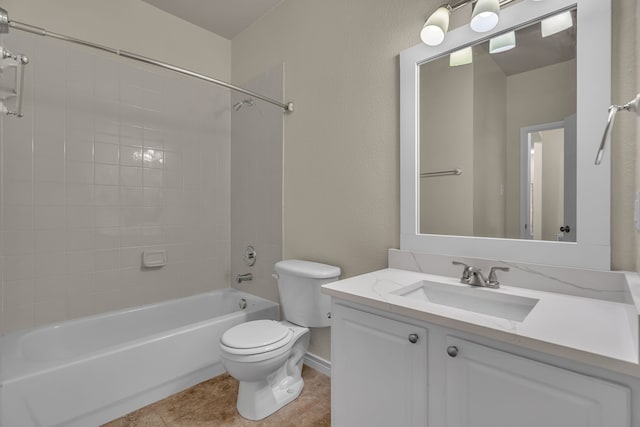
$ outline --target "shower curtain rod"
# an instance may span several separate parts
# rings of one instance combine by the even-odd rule
[[[284,103],[232,84],[189,70],[157,60],[124,50],[117,49],[49,31],[45,29],[16,21],[9,20],[3,24],[21,31],[23,31],[42,36],[49,37],[93,48],[138,61],[173,71],[218,85],[250,96],[272,104],[282,108],[285,112],[290,113],[294,111],[294,102]]]

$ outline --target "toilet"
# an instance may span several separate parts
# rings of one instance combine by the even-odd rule
[[[281,305],[282,321],[264,320],[251,321],[232,327],[223,334],[220,343],[222,364],[229,374],[240,381],[238,394],[237,409],[242,417],[252,420],[260,420],[275,412],[298,397],[302,390],[304,383],[301,374],[303,360],[309,345],[309,327],[330,327],[331,310],[330,297],[320,293],[321,285],[337,280],[341,272],[339,267],[314,262],[298,260],[284,260],[275,264],[273,276],[277,279]]]

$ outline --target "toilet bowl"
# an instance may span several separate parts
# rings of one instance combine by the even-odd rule
[[[279,322],[271,320],[260,320],[248,322],[235,326],[225,332],[220,341],[221,361],[228,373],[240,382],[238,394],[237,409],[242,417],[252,420],[260,420],[275,412],[298,397],[305,385],[301,375],[303,360],[309,346],[310,336],[308,327],[325,327],[330,325],[330,297],[320,294],[320,285],[337,280],[341,270],[337,267],[307,261],[293,260],[286,260],[276,263],[274,276],[278,281],[282,312],[285,320]]]
[[[299,396],[304,384],[301,374],[303,358],[309,346],[309,329],[291,324],[285,321],[258,320],[241,324],[229,331],[233,334],[225,334],[220,343],[222,363],[229,374],[240,381],[238,393],[237,408],[240,415],[251,420],[260,420],[273,413]]]

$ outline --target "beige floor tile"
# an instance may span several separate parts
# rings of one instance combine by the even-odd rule
[[[104,425],[103,427],[250,427],[258,426],[265,427],[319,427],[330,426],[330,378],[306,366],[302,369],[305,385],[301,394],[298,398],[271,416],[256,422],[244,419],[237,413],[236,406],[238,382],[226,373],[216,377]]]

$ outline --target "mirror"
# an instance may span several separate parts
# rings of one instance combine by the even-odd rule
[[[401,249],[452,255],[603,269],[610,269],[610,250],[609,165],[600,170],[593,163],[593,150],[597,148],[610,100],[610,3],[596,0],[558,0],[551,2],[523,1],[501,9],[500,24],[489,33],[475,34],[466,25],[448,33],[440,46],[419,45],[401,52]],[[574,24],[572,28],[544,38],[540,34],[540,21],[564,12],[572,13]],[[517,47],[505,52],[491,53],[490,40],[514,31]]]
[[[564,179],[564,145],[573,142],[561,140],[554,144],[547,142],[543,158],[541,141],[535,142],[528,151],[524,151],[520,141],[523,130],[529,127],[533,138],[540,137],[533,126],[540,123],[560,122],[576,113],[576,17],[575,10],[563,12],[573,24],[557,33],[543,37],[539,21],[419,65],[420,134],[419,229],[421,234],[434,234],[526,239],[575,241],[576,230],[575,217],[564,219],[563,199],[557,199],[566,193],[574,204],[566,213],[575,212],[575,189],[568,188],[575,178]],[[521,162],[519,156],[536,147],[538,155]],[[534,227],[530,220],[545,218],[544,227]],[[532,181],[529,170],[538,172],[539,182]],[[469,53],[465,60],[456,62],[459,54]],[[461,200],[468,201],[466,209],[458,209]],[[535,211],[537,215],[522,216],[526,210]],[[536,158],[538,169],[529,168]],[[566,171],[575,174],[575,168],[567,167]],[[509,45],[499,43],[507,37]],[[572,232],[559,232],[561,227]]]

